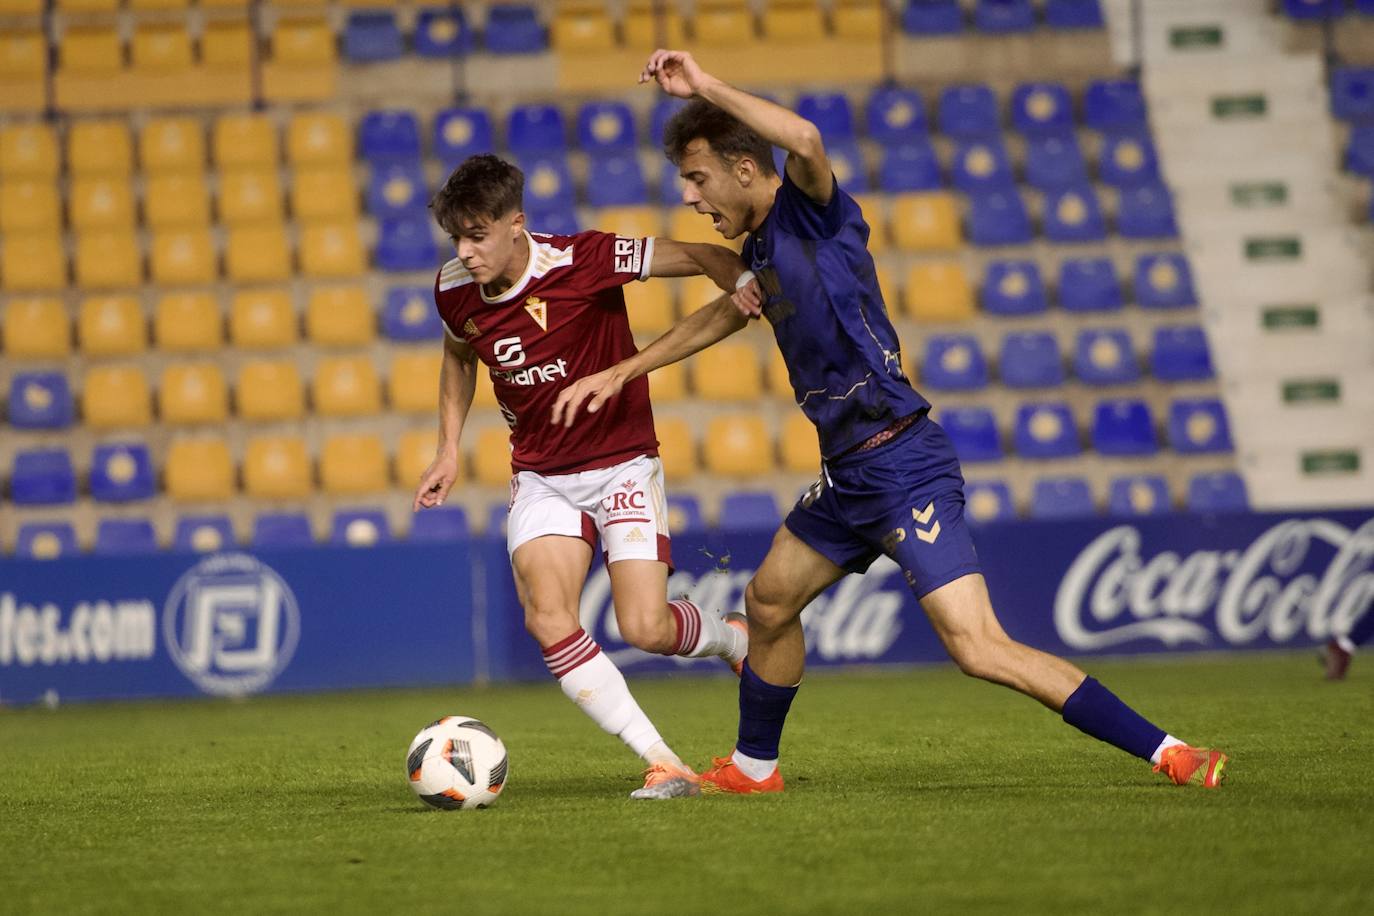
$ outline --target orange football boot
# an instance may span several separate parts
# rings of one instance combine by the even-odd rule
[[[703,791],[710,793],[754,794],[780,792],[784,791],[784,782],[779,770],[775,769],[769,777],[760,781],[752,779],[743,772],[734,762],[730,756],[712,759],[712,768],[700,775]]]
[[[1225,766],[1229,758],[1221,751],[1205,748],[1196,748],[1186,745],[1174,745],[1164,750],[1161,755],[1160,763],[1153,767],[1153,772],[1162,772],[1178,785],[1196,784],[1208,788],[1218,788],[1223,780]]]
[[[645,770],[645,781],[644,786],[631,792],[630,797],[636,799],[661,799],[696,796],[700,793],[699,777],[688,768],[679,768],[667,763],[660,762],[652,765]]]

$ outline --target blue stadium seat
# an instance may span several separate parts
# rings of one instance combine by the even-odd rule
[[[1011,118],[1014,129],[1027,136],[1062,135],[1072,133],[1074,126],[1072,100],[1067,88],[1061,84],[1046,82],[1021,83],[1014,89],[1011,99]]]
[[[473,34],[460,7],[455,5],[450,7],[423,8],[419,11],[413,36],[415,51],[419,56],[431,58],[449,58],[469,53],[473,48]]]
[[[1131,134],[1114,134],[1106,137],[1101,147],[1098,163],[1098,175],[1102,182],[1119,187],[1134,187],[1147,184],[1157,184],[1160,180],[1157,158],[1154,147],[1148,136]]]
[[[404,54],[404,43],[394,15],[390,10],[365,10],[350,12],[344,32],[344,54],[353,63],[365,63],[395,60]]]
[[[1052,28],[1066,30],[1103,28],[1105,23],[1099,0],[1047,0],[1044,13],[1046,24]]]
[[[92,499],[103,502],[127,502],[148,499],[154,495],[156,487],[151,455],[147,446],[142,443],[98,444],[93,451],[89,482]]]
[[[1084,121],[1087,126],[1096,130],[1106,132],[1147,130],[1148,126],[1144,97],[1138,81],[1130,79],[1109,79],[1091,82],[1084,94]]]
[[[940,132],[952,137],[969,139],[999,136],[1001,131],[997,100],[992,88],[983,84],[966,84],[947,87],[939,94],[938,121]]]
[[[158,548],[155,530],[151,520],[146,518],[105,518],[98,521],[93,549],[93,553],[99,555],[130,555],[156,552]]]
[[[1374,68],[1364,67],[1334,67],[1331,72],[1330,89],[1330,102],[1332,114],[1337,118],[1354,123],[1365,123],[1374,121]]]
[[[1072,132],[1061,135],[1032,136],[1026,139],[1025,167],[1026,181],[1040,190],[1052,190],[1088,184],[1088,176],[1086,163],[1076,137]]]
[[[1283,0],[1282,8],[1285,14],[1291,18],[1301,20],[1314,20],[1338,18],[1346,13],[1346,5],[1345,0]]]
[[[980,300],[983,310],[989,314],[1001,316],[1021,316],[1044,313],[1048,306],[1046,294],[1038,264],[1031,260],[1003,260],[989,263],[980,292]]]
[[[47,559],[79,553],[79,548],[74,527],[69,521],[47,521],[45,522],[25,522],[20,525],[17,532],[15,556],[19,558],[34,559]]]
[[[1015,507],[1008,484],[1003,480],[980,480],[967,482],[964,487],[965,503],[965,516],[971,524],[981,524],[996,521],[1010,520],[1016,517]]]
[[[63,429],[70,426],[74,419],[74,407],[72,394],[66,374],[58,371],[29,371],[15,373],[11,380],[8,398],[8,422],[15,427],[23,429]]]
[[[63,448],[43,448],[20,451],[15,454],[10,484],[10,500],[17,505],[51,505],[72,503],[76,498],[76,478],[70,454]]]
[[[495,147],[493,127],[488,112],[484,109],[472,107],[464,108],[446,108],[437,114],[434,123],[434,149],[436,157],[443,163],[446,169],[452,170],[469,156],[492,152]]]
[[[571,208],[576,202],[575,188],[567,159],[565,154],[554,152],[524,157],[520,161],[520,166],[525,175],[525,205],[532,210],[545,210],[557,207]]]
[[[1035,25],[1034,11],[1030,0],[978,0],[974,16],[974,24],[979,31],[997,34],[1006,34],[1032,31]]]
[[[1197,305],[1192,283],[1190,268],[1184,254],[1175,252],[1140,255],[1135,261],[1134,294],[1136,303],[1142,307],[1163,309],[1191,307]]]
[[[781,519],[775,498],[770,491],[744,491],[726,494],[722,499],[716,527],[722,531],[747,531],[756,532],[765,530],[770,533],[780,526]]]
[[[963,141],[957,145],[951,161],[951,173],[954,186],[965,193],[1007,189],[1014,186],[1015,182],[1009,157],[999,136]]]
[[[375,252],[376,264],[381,270],[398,271],[435,270],[447,259],[442,256],[432,236],[428,218],[413,216],[404,218],[379,221],[379,237]]]
[[[409,537],[409,541],[428,543],[461,540],[468,538],[470,531],[467,515],[462,507],[451,507],[426,509],[414,515]]]
[[[667,497],[668,526],[670,534],[675,537],[681,534],[696,534],[704,532],[707,527],[699,501],[695,496],[684,494],[674,494]]]
[[[945,408],[940,413],[939,422],[948,435],[961,462],[979,462],[1000,461],[1004,455],[994,415],[990,409],[985,407],[966,407],[962,408]]]
[[[1201,381],[1213,378],[1214,373],[1207,339],[1202,327],[1195,326],[1164,326],[1155,329],[1151,359],[1151,372],[1157,378],[1164,381]]]
[[[1123,328],[1081,329],[1077,335],[1075,346],[1074,369],[1075,375],[1082,381],[1090,385],[1105,386],[1131,383],[1140,380],[1139,361],[1134,351],[1129,333]]]
[[[1092,441],[1094,449],[1101,454],[1115,456],[1136,456],[1153,455],[1158,452],[1158,442],[1152,414],[1146,402],[1140,399],[1122,398],[1101,401],[1095,406],[1092,431]]]
[[[427,208],[430,196],[421,164],[417,161],[388,161],[372,165],[367,194],[368,208],[372,215],[380,219],[391,219],[412,216],[427,216]]]
[[[419,161],[422,155],[419,123],[415,114],[407,110],[382,110],[370,112],[363,117],[359,127],[359,152],[362,157],[374,162],[400,160],[407,161]]]
[[[530,209],[528,213],[528,224],[530,231],[551,235],[571,236],[579,232],[580,226],[575,209],[570,206],[556,206],[540,210]]]
[[[1108,498],[1108,513],[1114,516],[1132,517],[1164,514],[1172,511],[1171,498],[1167,481],[1161,475],[1130,475],[1110,480]]]
[[[927,134],[927,122],[924,98],[914,89],[889,85],[876,88],[867,100],[866,111],[867,131],[869,138],[883,145],[907,144],[925,138]]]
[[[1092,185],[1085,185],[1045,193],[1043,222],[1045,238],[1056,243],[1087,243],[1104,241],[1106,237],[1106,223]]]
[[[1087,481],[1080,477],[1039,478],[1034,483],[1030,505],[1030,517],[1036,519],[1056,519],[1077,518],[1094,515],[1097,510]]]
[[[1374,0],[1353,0],[1353,7],[1355,12],[1366,17],[1374,16]]]
[[[820,131],[827,144],[833,141],[854,139],[853,115],[848,98],[842,93],[803,93],[797,98],[796,111],[800,116],[812,122]]]
[[[331,544],[356,547],[369,547],[381,542],[390,540],[390,528],[384,511],[376,508],[361,508],[359,509],[341,509],[335,512],[331,524]]]
[[[988,370],[985,357],[977,339],[971,335],[931,335],[926,341],[924,358],[921,365],[921,379],[924,387],[934,390],[953,391],[970,391],[984,389],[988,383]]]
[[[658,183],[659,199],[665,206],[677,206],[682,205],[682,197],[684,186],[677,167],[665,161],[661,167]],[[778,173],[781,174],[781,166]]]
[[[975,245],[992,246],[1027,244],[1033,240],[1031,223],[1022,198],[1014,187],[1006,190],[969,195],[968,237]]]
[[[1068,404],[1062,401],[1025,403],[1018,407],[1013,428],[1013,441],[1015,453],[1024,458],[1044,460],[1077,456],[1082,450],[1081,439],[1076,421]]]
[[[435,341],[441,338],[444,332],[442,322],[434,305],[432,288],[421,287],[397,286],[387,290],[382,309],[381,324],[383,335],[390,340],[405,342]]]
[[[1231,471],[1200,473],[1189,479],[1187,499],[1188,508],[1193,511],[1204,512],[1242,512],[1248,510],[1249,503],[1246,485],[1240,475]]]
[[[1053,333],[1045,331],[1013,332],[1004,336],[1001,346],[998,365],[1001,379],[1004,385],[1016,389],[1057,387],[1065,383],[1065,373],[1062,355],[1056,338]]]
[[[577,121],[578,142],[581,149],[590,153],[633,152],[637,143],[637,134],[633,112],[626,103],[618,101],[585,102],[579,110]]]
[[[1168,423],[1168,440],[1174,451],[1184,454],[1224,453],[1233,451],[1227,415],[1221,402],[1214,398],[1191,398],[1176,400],[1170,404]]]
[[[827,153],[836,179],[840,187],[849,194],[864,193],[870,189],[870,183],[865,162],[857,142],[851,139],[846,141],[827,142]]]
[[[547,43],[544,29],[540,24],[534,7],[515,4],[496,4],[489,7],[484,35],[487,50],[500,54],[514,54],[537,53],[545,50]]]
[[[636,153],[632,151],[626,153],[597,155],[589,158],[589,173],[586,187],[588,203],[594,207],[629,206],[647,204],[649,199],[647,184]]]
[[[567,149],[566,139],[567,129],[561,109],[555,104],[527,104],[514,107],[507,118],[507,147],[520,158],[535,154],[564,153]]]
[[[914,35],[947,35],[956,34],[963,29],[964,19],[958,0],[909,0],[902,13],[902,27],[905,32]]]
[[[879,188],[890,193],[939,189],[943,183],[940,164],[933,145],[924,135],[907,142],[885,146],[879,172]]]
[[[1079,312],[1120,311],[1123,304],[1120,284],[1113,262],[1107,258],[1073,258],[1061,261],[1058,279],[1058,298],[1060,305],[1068,311]]]
[[[1365,177],[1374,177],[1374,124],[1355,126],[1350,133],[1346,150],[1344,166],[1346,170]]]
[[[275,512],[259,514],[254,521],[252,544],[253,548],[279,548],[312,546],[315,542],[309,518],[303,513],[297,512]]]
[[[1116,221],[1117,232],[1124,238],[1145,239],[1176,238],[1178,234],[1170,192],[1163,184],[1149,184],[1119,191]]]
[[[651,111],[648,140],[649,145],[657,150],[663,146],[666,124],[673,115],[687,104],[685,100],[669,96],[660,96],[655,102]]]
[[[173,550],[189,552],[212,552],[233,548],[236,542],[231,522],[226,514],[184,516],[178,519],[173,538]]]

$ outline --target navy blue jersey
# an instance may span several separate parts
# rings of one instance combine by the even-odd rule
[[[836,185],[825,207],[810,199],[785,173],[772,207],[761,226],[747,238],[742,255],[756,275],[767,298],[764,309],[786,363],[797,402],[818,430],[821,453],[831,459],[901,418],[931,406],[912,387],[901,369],[898,339],[886,313],[872,257],[866,248],[870,231],[855,200]]]

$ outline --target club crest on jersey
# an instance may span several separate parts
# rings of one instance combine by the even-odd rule
[[[527,312],[543,331],[547,331],[547,305],[546,301],[534,296],[530,296],[526,300],[524,307]]]

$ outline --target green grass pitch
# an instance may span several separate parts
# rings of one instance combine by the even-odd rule
[[[0,913],[211,912],[678,914],[985,912],[1369,912],[1374,903],[1374,660],[1358,659],[1347,683],[1323,683],[1309,653],[1144,662],[1102,661],[1085,666],[1149,717],[1188,740],[1215,742],[1233,755],[1227,784],[1218,792],[1172,787],[1135,759],[1080,735],[1025,697],[962,677],[949,667],[815,674],[799,694],[784,741],[784,795],[631,802],[640,767],[631,754],[574,710],[552,684],[186,702],[0,710]],[[511,752],[511,776],[499,805],[483,812],[440,812],[423,808],[404,782],[404,750],[416,730],[440,714],[477,715],[502,734]],[[735,721],[735,684],[723,679],[640,679],[631,685],[670,743],[697,767],[730,749]]]

